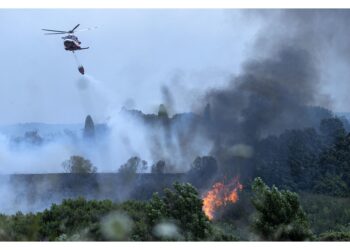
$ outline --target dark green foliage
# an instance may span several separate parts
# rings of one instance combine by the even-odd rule
[[[92,163],[88,160],[83,158],[83,157],[74,155],[76,156],[71,156],[70,159],[63,162],[62,165],[65,171],[69,173],[88,174],[92,173],[96,173],[97,169],[96,167],[92,165]]]
[[[146,209],[148,219],[148,223],[153,226],[160,221],[164,219],[165,219],[166,215],[165,205],[163,200],[159,197],[158,193],[154,193],[156,194],[153,194],[152,198],[147,205],[147,211]]]
[[[317,179],[313,188],[314,193],[324,194],[328,194],[336,196],[345,197],[349,192],[349,187],[346,182],[343,181],[340,175],[332,174],[330,174],[326,172],[327,173],[320,173],[321,177]]]
[[[279,136],[270,136],[260,141],[257,146],[254,159],[255,171],[255,176],[260,176],[270,185],[276,185],[277,187],[290,189],[294,191],[309,191],[338,196],[348,196],[350,192],[350,135],[347,136],[342,122],[339,118],[328,118],[321,121],[319,132],[312,128],[301,130],[294,130],[286,131]]]
[[[83,232],[84,229],[89,231],[91,229],[96,230],[97,224],[104,215],[116,208],[110,200],[98,201],[86,201],[83,197],[75,200],[68,199],[63,201],[60,205],[53,204],[50,209],[46,209],[41,216],[40,240],[57,240],[59,236],[65,235],[70,236],[76,233]],[[102,238],[98,230],[94,234],[94,240],[99,240]]]
[[[232,223],[220,222],[213,222],[213,230],[212,236],[210,239],[210,240],[215,241],[237,241],[242,240],[240,236],[237,235],[237,229]]]
[[[284,190],[280,191],[274,186],[270,189],[260,178],[256,178],[253,183],[252,188],[254,192],[254,195],[252,200],[253,204],[257,211],[257,217],[253,225],[254,230],[262,239],[275,241],[280,240],[287,240],[300,241],[313,239],[306,215],[301,208],[297,194],[289,191]]]
[[[181,240],[189,240],[193,241],[202,240],[211,240],[215,241],[224,240],[234,240],[238,239],[231,234],[225,232],[219,227],[214,226],[205,215],[202,210],[202,202],[196,189],[191,184],[186,184],[174,183],[174,190],[166,189],[165,188],[164,195],[161,199],[156,193],[148,204],[147,209],[148,223],[151,225],[155,225],[164,221],[169,221],[179,228],[182,236]],[[159,239],[157,236],[155,239]]]
[[[195,188],[191,184],[186,184],[182,185],[178,183],[174,183],[174,191],[167,189],[165,191],[165,195],[163,201],[165,205],[166,217],[168,218],[172,218],[179,222],[179,226],[185,234],[185,238],[191,240],[197,240],[204,239],[208,238],[210,231],[210,225],[208,220],[202,210],[202,201],[199,197],[199,195]]]
[[[308,190],[312,189],[312,184],[311,180],[314,178],[318,165],[318,157],[319,155],[325,147],[322,140],[317,133],[315,129],[306,129],[304,130],[294,130],[286,131],[278,137],[272,136],[265,139],[260,142],[257,148],[254,160],[256,164],[256,176],[261,176],[270,185],[275,185],[279,187],[295,190],[299,189]]]
[[[305,193],[301,193],[300,198],[302,206],[308,217],[312,230],[316,234],[320,234],[324,232],[331,231],[350,231],[350,198],[332,197],[332,196],[316,194]]]
[[[64,200],[60,205],[54,205],[42,212],[35,214],[24,214],[20,213],[10,216],[0,215],[0,241],[39,241],[46,240],[83,241],[92,240],[96,241],[115,240],[155,241],[162,240],[204,240],[221,241],[246,240],[257,239],[247,231],[249,225],[253,222],[255,231],[265,240],[302,240],[313,239],[305,215],[309,218],[312,228],[319,236],[316,240],[348,240],[350,221],[349,198],[333,198],[329,196],[302,194],[300,198],[307,215],[301,210],[297,194],[287,191],[280,191],[275,187],[269,188],[260,180],[255,180],[253,187],[254,194],[253,203],[257,210],[257,220],[251,220],[254,211],[252,206],[247,205],[251,195],[250,191],[240,193],[240,200],[222,213],[222,219],[214,222],[209,221],[202,211],[202,201],[198,196],[198,192],[189,184],[174,184],[173,190],[167,189],[161,197],[156,194],[148,201],[128,201],[118,204],[113,203],[109,200],[99,201],[94,200],[88,201],[83,198]],[[106,228],[111,220],[121,221],[124,215],[132,222],[128,227],[116,230],[116,232],[124,232],[122,236],[109,237],[106,233]],[[160,236],[155,229],[162,224],[172,225],[177,231],[175,235]]]
[[[0,215],[0,240],[29,240],[40,241],[44,240],[67,241],[77,240],[81,241],[92,240],[96,241],[113,240],[135,240],[139,241],[162,240],[235,240],[234,236],[225,233],[219,228],[214,227],[204,214],[202,210],[202,200],[198,197],[198,193],[194,187],[189,184],[174,183],[174,190],[166,189],[162,198],[155,194],[149,202],[129,201],[119,204],[114,204],[110,200],[98,201],[94,200],[88,201],[83,198],[63,200],[62,204],[58,205],[54,204],[49,208],[40,213],[23,215],[19,213],[13,216]],[[156,230],[166,226],[165,235],[161,235],[162,231]],[[173,230],[169,236],[169,229]]]
[[[209,237],[211,228],[210,223],[202,210],[202,200],[198,197],[198,193],[192,185],[175,183],[174,186],[174,190],[166,189],[164,192],[164,197],[160,198],[158,195],[154,195],[149,204],[148,207],[147,213],[149,217],[149,223],[152,224],[158,223],[166,219],[174,221],[177,226],[181,229],[182,233],[186,240],[204,240]]]
[[[336,143],[331,147],[323,152],[320,156],[318,172],[317,178],[315,181],[314,191],[318,193],[328,194],[332,195],[341,196],[348,196],[350,193],[350,134],[346,136],[341,136],[337,137]]]
[[[18,211],[15,215],[10,216],[0,215],[0,241],[32,241],[38,239],[39,235],[40,217],[39,215],[35,215],[31,213],[25,215]]]
[[[338,232],[330,231],[332,232],[327,232],[320,235],[318,239],[320,241],[350,241],[350,231],[342,232]]]
[[[138,241],[148,241],[153,239],[152,230],[152,226],[148,224],[147,213],[147,202],[133,201],[128,201],[121,204],[120,203],[119,209],[126,212],[129,217],[130,215],[130,217],[134,223],[131,234],[129,240]]]

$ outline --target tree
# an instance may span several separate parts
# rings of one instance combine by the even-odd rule
[[[69,173],[74,173],[85,174],[96,173],[97,169],[89,160],[83,158],[83,157],[75,155],[76,156],[71,156],[70,159],[63,162],[62,165],[65,171]]]
[[[144,241],[167,240],[235,240],[232,235],[223,233],[221,229],[216,227],[207,219],[202,210],[202,202],[196,189],[189,184],[174,183],[174,188],[165,190],[162,199],[156,193],[151,200],[145,201],[128,200],[122,203],[114,203],[110,200],[87,200],[81,197],[74,199],[64,199],[61,204],[52,204],[51,207],[35,214],[26,214],[18,213],[14,215],[0,215],[0,240],[13,241],[23,240],[28,241],[84,241],[129,240]]]
[[[162,221],[163,220],[170,220],[181,229],[181,231],[186,240],[200,240],[207,239],[214,235],[211,235],[212,231],[211,225],[206,216],[202,210],[202,202],[196,189],[190,184],[182,184],[175,182],[173,186],[174,190],[166,189],[164,191],[164,197],[160,198],[156,193],[148,204],[147,212],[151,225]]]
[[[261,140],[255,147],[254,164],[256,172],[255,175],[261,177],[269,185],[276,185],[277,187],[292,190],[313,190],[314,180],[320,175],[319,162],[319,158],[322,153],[330,147],[330,145],[326,143],[325,136],[318,133],[316,129],[312,128],[306,128],[301,130],[288,130],[277,136],[270,136]]]
[[[119,167],[119,171],[118,172],[123,176],[123,180],[127,182],[133,180],[136,175],[136,173],[145,171],[147,168],[147,161],[143,160],[136,156],[135,156],[133,157],[132,157],[124,164]]]
[[[151,172],[153,173],[160,174],[165,173],[166,168],[166,164],[165,161],[161,160],[159,160],[156,164],[152,165]]]
[[[165,119],[169,118],[168,113],[166,109],[164,104],[160,104],[158,112],[158,117],[165,118],[167,118]]]
[[[65,199],[60,205],[53,204],[50,209],[46,209],[42,212],[40,220],[40,236],[41,240],[56,240],[60,237],[69,240],[71,236],[80,234],[79,236],[80,240],[85,240],[89,239],[94,240],[99,240],[103,239],[100,230],[98,230],[101,218],[110,212],[114,210],[116,206],[110,200],[96,201],[97,200],[88,201],[81,197],[75,200],[71,199]]]
[[[293,241],[300,241],[312,239],[312,235],[306,215],[300,206],[299,199],[296,193],[284,190],[280,191],[274,186],[270,188],[258,177],[253,182],[252,187],[254,194],[252,202],[257,212],[257,217],[253,224],[253,229],[262,239],[276,241],[282,240]]]
[[[23,214],[22,212],[18,212],[13,215],[7,216],[0,214],[0,241],[33,241],[37,240],[39,235],[40,219],[40,215],[31,213]]]
[[[331,144],[335,142],[340,139],[344,138],[346,134],[343,123],[339,118],[329,118],[325,119],[322,119],[320,125],[320,131],[321,133],[325,138],[326,143]]]
[[[197,157],[193,162],[191,165],[191,169],[187,172],[188,181],[197,187],[207,186],[210,181],[214,178],[218,171],[218,167],[217,162],[215,158],[211,156],[205,156],[201,157]]]
[[[95,130],[94,123],[90,115],[88,115],[85,120],[84,135],[85,138],[93,138],[95,134]]]
[[[196,157],[191,166],[191,170],[195,171],[196,172],[202,177],[208,175],[212,176],[213,175],[218,171],[218,167],[217,162],[215,158],[211,156],[204,156],[202,157]]]
[[[350,133],[346,136],[338,138],[335,144],[321,154],[319,160],[318,174],[314,181],[314,186],[313,191],[320,193],[333,195],[340,196],[348,196],[350,193]]]
[[[14,140],[15,143],[25,143],[31,145],[37,146],[41,146],[43,144],[44,140],[39,134],[37,130],[32,130],[34,131],[29,131],[25,132],[24,136],[22,137],[16,137]]]

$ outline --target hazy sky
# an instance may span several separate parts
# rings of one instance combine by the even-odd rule
[[[164,101],[162,94],[162,86],[167,85],[172,91],[173,95],[174,112],[189,111],[193,103],[208,89],[223,86],[231,75],[238,73],[242,62],[250,52],[261,24],[257,21],[241,15],[239,11],[217,10],[149,10],[145,9],[123,10],[68,10],[64,9],[38,10],[10,10],[0,9],[0,31],[1,35],[0,58],[0,124],[24,122],[72,123],[81,122],[87,114],[92,114],[96,121],[102,122],[124,105],[130,108],[136,108],[146,112],[155,112],[159,104]],[[71,29],[78,23],[82,24],[79,28],[98,26],[98,29],[77,34],[83,46],[90,46],[89,50],[78,52],[79,61],[85,66],[86,76],[81,76],[77,70],[77,66],[72,53],[64,50],[62,36],[44,36],[42,28],[65,30]],[[339,100],[334,105],[338,111],[348,110],[344,104],[348,99],[347,78],[336,86],[327,85],[327,91]],[[347,69],[339,65],[337,70],[347,75]],[[328,76],[330,80],[335,75],[339,78],[338,71],[333,71]]]
[[[250,43],[254,40],[256,25],[243,22],[238,12],[219,10],[54,10],[1,10],[0,11],[0,31],[2,38],[0,49],[0,105],[1,123],[34,122],[64,123],[81,122],[88,113],[92,113],[101,123],[109,116],[108,112],[118,111],[124,105],[152,113],[162,101],[161,86],[167,85],[174,89],[174,102],[176,111],[189,111],[188,102],[197,97],[189,93],[205,90],[209,86],[218,86],[224,83],[229,75],[238,71],[240,63],[244,58]],[[79,28],[98,26],[96,30],[76,33],[84,46],[90,46],[89,50],[78,52],[78,58],[85,68],[87,77],[80,76],[72,53],[64,50],[62,36],[44,36],[42,28],[65,30],[71,29],[78,23],[82,24]]]

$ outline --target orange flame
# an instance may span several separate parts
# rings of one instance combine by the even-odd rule
[[[225,185],[224,182],[218,182],[213,185],[211,190],[209,190],[206,194],[203,199],[203,210],[207,217],[211,220],[214,218],[215,211],[219,208],[223,206],[225,206],[230,203],[236,203],[239,197],[238,196],[238,191],[241,191],[243,189],[243,185],[239,182],[238,178],[234,178],[232,181]]]

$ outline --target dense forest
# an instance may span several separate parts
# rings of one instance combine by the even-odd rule
[[[41,212],[24,214],[19,211],[14,215],[0,215],[0,240],[48,240],[52,241],[91,240],[99,241],[112,240],[125,240],[148,241],[173,240],[246,241],[250,240],[337,241],[350,241],[350,143],[349,124],[345,118],[336,116],[329,111],[321,108],[314,108],[318,118],[306,126],[295,129],[287,129],[280,133],[264,136],[245,144],[235,144],[229,154],[226,149],[216,148],[210,156],[197,156],[190,165],[180,182],[174,182],[173,186],[154,194],[152,198],[139,200],[132,199],[122,202],[114,202],[110,200],[64,199],[61,204],[55,204]],[[203,121],[209,117],[208,106],[202,116],[191,114],[179,115],[169,118],[163,106],[157,116],[144,115],[140,112],[132,111],[131,115],[144,119],[153,127],[159,125],[169,129],[178,122],[184,123],[197,130],[207,131],[212,125]],[[173,166],[164,158],[149,166],[147,162],[135,156],[118,168],[125,182],[137,181],[132,177],[149,169],[151,173],[158,175],[173,173]],[[90,161],[79,156],[73,156],[62,164],[66,172],[78,174],[93,174],[99,171]],[[209,216],[204,208],[209,194],[214,194],[225,200]],[[83,136],[90,137],[94,136],[92,119],[88,116]],[[235,194],[234,200],[226,200],[226,193],[221,193],[225,189]],[[206,133],[210,136],[220,138],[220,134]],[[38,138],[40,136],[34,133],[26,136]],[[236,180],[235,189],[228,186]],[[187,134],[176,133],[181,137]],[[215,193],[215,188],[221,192]]]
[[[161,197],[156,192],[151,199],[147,201],[130,200],[122,203],[114,203],[109,200],[87,200],[83,198],[63,200],[59,205],[53,204],[50,208],[35,214],[31,213],[25,214],[18,212],[12,216],[0,215],[0,239],[4,241],[126,241],[158,241],[162,240],[171,241],[245,241],[250,240],[287,241],[350,241],[350,235],[347,223],[350,219],[349,210],[349,198],[334,198],[330,196],[305,194],[299,195],[287,190],[279,190],[276,186],[268,187],[260,178],[256,178],[252,185],[252,191],[243,191],[239,202],[226,207],[220,219],[209,220],[202,210],[203,203],[197,191],[192,185],[175,183],[171,189],[166,189]]]

